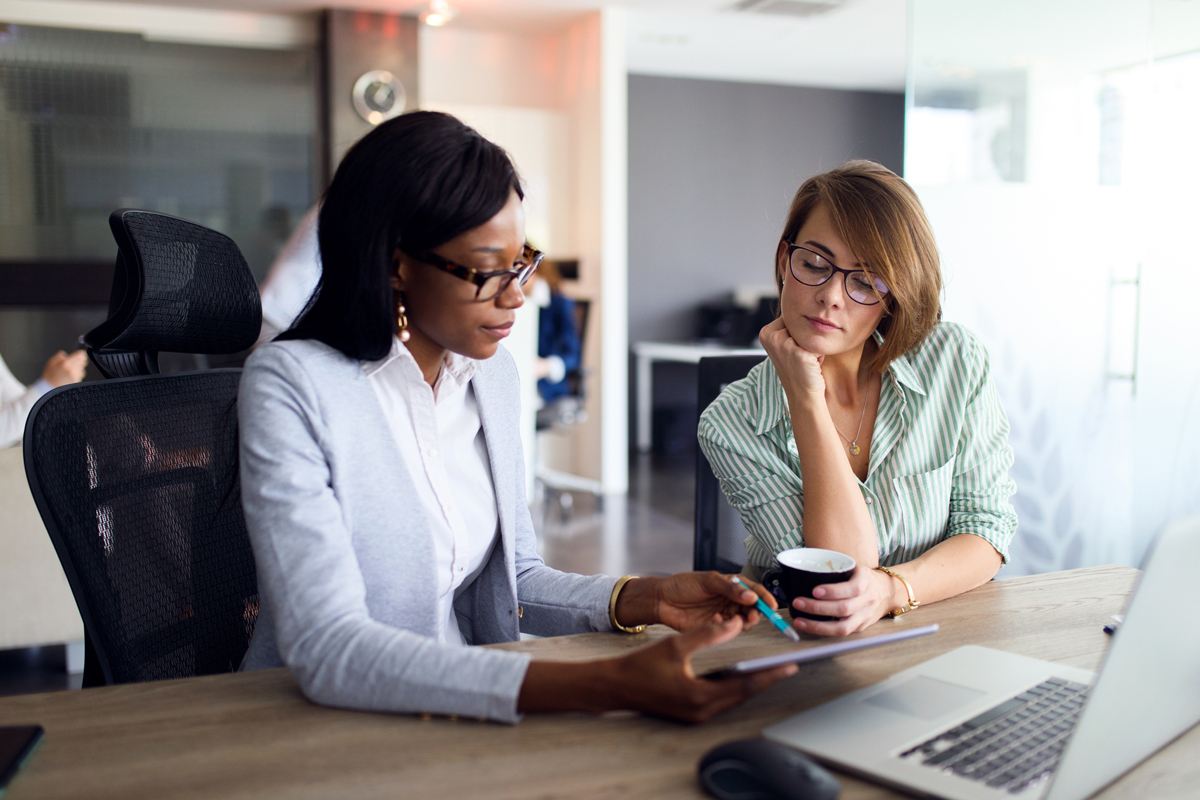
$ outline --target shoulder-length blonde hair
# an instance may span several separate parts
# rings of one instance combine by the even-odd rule
[[[914,190],[901,178],[875,161],[852,160],[831,171],[807,179],[793,198],[781,240],[791,244],[815,208],[824,206],[839,236],[859,259],[868,275],[882,279],[889,288],[885,313],[877,328],[885,341],[867,366],[880,373],[896,358],[918,347],[941,318],[940,293],[942,286],[939,258],[932,230]],[[775,276],[781,299],[786,266],[782,264],[777,252]]]

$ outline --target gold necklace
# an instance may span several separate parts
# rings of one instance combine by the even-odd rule
[[[853,441],[842,432],[834,421],[835,428],[839,434],[849,445],[849,451],[852,456],[858,456],[862,449],[857,445],[857,440],[861,434],[862,425],[865,418],[865,411],[869,395],[869,391],[865,397],[862,411],[860,415],[860,419],[859,426]]]

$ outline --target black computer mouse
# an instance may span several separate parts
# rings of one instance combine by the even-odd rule
[[[839,795],[841,786],[828,771],[795,749],[767,739],[759,738],[728,742],[713,749],[702,758],[699,764],[699,781],[706,791],[720,800],[832,800]]]

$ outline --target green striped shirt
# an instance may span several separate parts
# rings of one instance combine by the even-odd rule
[[[881,565],[894,565],[911,560],[936,544],[958,534],[972,533],[990,542],[1006,562],[1018,520],[1010,500],[1017,487],[1007,473],[1013,462],[1008,421],[990,377],[986,350],[975,336],[957,324],[942,322],[931,333],[919,349],[892,361],[883,376],[866,481],[858,481],[877,535]],[[762,567],[773,566],[776,552],[803,545],[803,481],[785,393],[769,358],[742,379],[728,386],[700,417],[698,439],[731,505],[738,510],[749,535],[745,542],[749,563]]]

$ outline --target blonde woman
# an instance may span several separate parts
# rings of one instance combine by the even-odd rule
[[[769,358],[720,395],[700,418],[699,441],[725,493],[747,527],[748,575],[758,576],[783,549],[806,546],[836,550],[852,556],[859,564],[850,581],[817,587],[813,599],[796,599],[795,610],[837,618],[823,621],[796,618],[797,630],[822,635],[844,635],[863,630],[883,617],[962,593],[991,579],[1006,559],[1017,521],[1010,499],[1016,488],[1007,472],[1013,461],[1007,419],[989,375],[987,352],[969,330],[940,320],[941,274],[932,231],[913,189],[888,169],[870,161],[854,161],[805,181],[794,198],[774,261],[781,313],[759,335]]]

